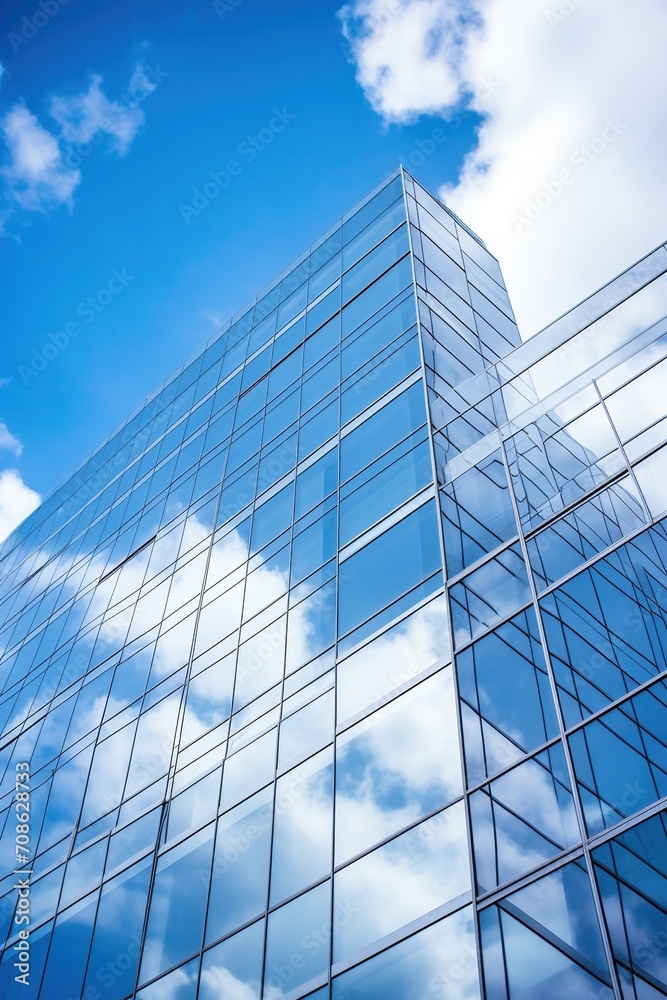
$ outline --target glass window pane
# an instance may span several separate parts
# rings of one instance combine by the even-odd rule
[[[446,597],[442,595],[397,623],[350,656],[340,661],[337,668],[337,720],[339,724],[345,722],[419,675],[423,671],[439,660],[446,661],[452,658],[446,607]]]
[[[198,958],[174,970],[167,975],[148,986],[138,991],[136,995],[137,1000],[164,1000],[165,996],[169,1000],[195,1000],[198,982],[199,960]]]
[[[533,758],[525,761],[472,795],[470,799],[474,851],[479,892],[486,892],[544,863],[581,839],[562,747],[559,743]]]
[[[272,780],[275,772],[277,730],[273,729],[246,746],[234,753],[225,760],[221,803],[222,809],[227,809]]]
[[[143,928],[152,862],[152,858],[147,858],[105,884],[102,891],[90,956],[86,988],[99,989],[100,983],[104,986],[104,995],[110,1000],[120,1000],[133,990],[136,974],[140,940]],[[109,956],[116,956],[113,976],[109,974],[108,965]]]
[[[473,914],[469,906],[412,936],[334,979],[332,989],[333,1000],[387,1000],[395,997],[401,1000],[419,1000],[430,995],[475,1000],[480,999]]]
[[[280,682],[283,675],[286,635],[286,617],[283,613],[278,619],[259,631],[239,646],[234,695],[234,713],[261,694]]]
[[[348,422],[420,367],[421,362],[416,327],[382,350],[359,369],[342,387],[341,404],[341,419],[343,424]]]
[[[487,995],[506,1000],[538,996],[548,998],[595,996],[601,1000],[612,1000],[614,993],[610,987],[608,971],[605,965],[595,966],[585,955],[538,922],[525,916],[518,905],[508,912],[509,908],[491,907],[482,912],[480,921],[484,960],[484,977]]]
[[[574,733],[569,739],[588,831],[592,835],[647,806],[667,794],[667,749],[664,736],[667,724],[667,683],[660,681]]]
[[[292,895],[329,873],[331,869],[331,845],[333,818],[333,748],[329,748],[278,779],[276,786],[276,804],[273,841],[270,900],[272,905]]]
[[[327,970],[329,963],[329,937],[321,931],[330,924],[330,882],[325,882],[270,914],[268,922],[263,999],[268,1000],[296,989]]]
[[[398,176],[387,184],[371,199],[349,218],[345,220],[343,227],[343,240],[346,244],[356,237],[359,233],[398,199],[402,196],[402,178]]]
[[[200,872],[211,872],[213,840],[213,824],[206,828],[164,854],[159,860],[151,898],[148,924],[142,958],[140,981],[145,982],[197,951],[201,946],[209,877],[201,878]]]
[[[90,942],[97,905],[98,893],[93,893],[58,915],[54,925],[50,949],[39,993],[51,1000],[68,1000],[71,996],[80,996],[84,972],[83,963],[77,958],[83,953],[87,953]],[[29,985],[35,984],[32,977]]]
[[[643,532],[628,543],[562,585],[540,602],[543,620],[563,714],[568,728],[654,677],[664,669],[664,650],[667,639],[667,610],[659,596],[667,585],[667,543],[662,526],[656,526]]]
[[[255,509],[251,541],[251,551],[257,551],[287,528],[291,524],[294,489],[294,483],[290,483],[267,501]]]
[[[518,544],[511,547],[470,574],[463,581],[451,587],[450,594],[455,643],[459,646],[484,632],[530,599],[530,590],[524,561]]]
[[[328,648],[335,641],[335,611],[336,591],[335,582],[333,580],[290,609],[288,619],[287,651],[286,658],[286,673],[289,674]]]
[[[441,562],[434,501],[423,505],[342,563],[339,572],[339,630],[342,635],[356,626],[439,569]]]
[[[297,476],[296,487],[295,520],[299,518],[310,509],[315,506],[336,490],[338,479],[338,448],[333,448],[320,459]]]
[[[219,818],[213,861],[210,896],[205,942],[211,943],[264,911],[267,903],[269,863],[273,806],[273,789],[265,789]]]
[[[538,589],[542,590],[619,540],[625,535],[634,531],[646,523],[646,516],[635,485],[630,477],[626,477],[582,504],[573,511],[536,535],[528,543],[528,551]]]
[[[388,268],[409,249],[407,230],[405,225],[389,236],[343,275],[342,283],[343,301],[347,302],[361,291]]]
[[[341,446],[341,481],[345,481],[365,467],[373,460],[421,426],[426,420],[423,385],[418,382],[383,407],[342,439]]]
[[[342,334],[344,338],[372,316],[389,301],[412,284],[413,279],[411,261],[410,256],[406,256],[375,281],[363,292],[347,304],[342,310]]]
[[[345,544],[420,490],[432,480],[431,453],[425,433],[419,432],[375,462],[363,473],[348,482],[341,497],[340,508],[341,545]]]
[[[467,777],[469,785],[475,785],[510,765],[558,734],[559,728],[534,610],[530,608],[463,651],[456,658],[462,716]]]
[[[335,509],[328,512],[294,537],[292,552],[292,586],[308,576],[324,563],[334,556],[337,548],[336,538],[337,514]]]
[[[535,527],[624,467],[609,419],[600,404],[566,423],[567,411],[562,408],[549,412],[507,441],[507,454],[521,521],[528,527]]]
[[[650,512],[656,518],[662,516],[667,509],[667,447],[663,447],[635,467],[637,479]]]
[[[334,693],[332,689],[286,718],[282,720],[280,729],[279,756],[278,766],[281,771],[288,763],[296,761],[310,751],[333,739],[334,721]]]
[[[394,230],[402,222],[406,220],[404,199],[400,197],[393,205],[365,228],[344,247],[342,258],[344,271],[348,268],[379,243],[386,235]]]
[[[667,924],[667,863],[665,849],[667,833],[667,814],[663,811],[634,827],[592,852],[596,877],[618,970],[624,984],[634,981],[638,997],[642,1000],[663,995],[667,974],[667,951],[665,947],[665,928]],[[653,984],[655,992],[648,990],[647,981]]]
[[[260,993],[264,936],[264,921],[259,921],[203,954],[199,990],[199,1000],[221,1000],[228,997],[232,1000],[260,1000]]]
[[[505,470],[500,451],[497,451],[445,487],[441,494],[446,562],[450,576],[460,573],[464,568],[516,535],[518,531]]]
[[[397,930],[409,922],[470,891],[470,880],[466,824],[463,803],[458,803],[386,844],[337,873],[334,882],[334,903],[342,911],[350,914],[349,919],[334,928],[333,962],[340,961]]]
[[[336,864],[341,863],[457,796],[461,791],[461,774],[451,668],[425,681],[353,727],[337,739],[336,800]]]

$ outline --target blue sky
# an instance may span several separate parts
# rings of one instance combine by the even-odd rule
[[[667,18],[658,0],[638,0],[630,20],[621,0],[582,0],[562,15],[563,0],[495,0],[353,0],[339,15],[340,1],[196,0],[180,3],[86,0],[5,0],[0,26],[0,271],[2,275],[0,387],[0,505],[24,515],[36,500],[26,490],[45,495],[159,383],[282,268],[401,161],[475,227],[507,267],[508,287],[528,333],[664,239],[664,220],[645,212],[646,203],[662,186],[663,148],[654,138],[657,95],[665,90],[662,44]],[[568,163],[574,179],[531,220],[528,207]],[[613,195],[623,239],[605,240],[605,254],[593,253]],[[604,143],[586,170],[575,166],[575,153],[584,140]],[[621,39],[626,51],[611,66],[607,51]],[[214,173],[220,193],[196,198]]]

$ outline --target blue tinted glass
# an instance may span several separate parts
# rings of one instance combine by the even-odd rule
[[[441,672],[408,691],[337,737],[335,861],[340,864],[437,809],[462,793],[460,757],[456,749],[458,739],[452,669]],[[403,745],[411,748],[411,754],[402,753]]]
[[[273,794],[267,788],[219,818],[212,871],[209,907],[206,929],[206,942],[210,943],[263,912],[267,902],[269,854],[270,850]]]
[[[436,571],[441,566],[434,502],[429,502],[412,513],[340,565],[339,627],[341,634],[348,631]]]
[[[627,477],[581,505],[575,510],[538,534],[528,542],[528,552],[539,589],[543,589],[617,541],[646,523],[646,517],[635,486]]]
[[[332,997],[337,1000],[417,1000],[430,995],[460,997],[466,1000],[480,1000],[478,980],[474,922],[471,908],[467,907],[425,929],[334,979],[332,986]]]
[[[268,921],[264,983],[264,997],[279,996],[294,990],[325,971],[329,964],[329,947],[326,930],[330,915],[330,883],[326,882],[270,914]]]
[[[273,347],[272,366],[275,366],[286,357],[303,341],[305,334],[305,318],[301,317],[284,331],[275,339]]]
[[[340,343],[340,317],[336,316],[323,325],[316,333],[309,337],[304,346],[304,372],[323,358],[335,347]]]
[[[299,411],[299,388],[282,395],[266,413],[264,424],[264,435],[263,440],[265,444],[273,439],[279,434],[284,431],[298,419]]]
[[[396,447],[370,466],[368,470],[349,482],[345,488],[345,496],[341,496],[340,510],[341,546],[402,503],[432,480],[432,472],[430,450],[424,434],[413,435],[403,444]]]
[[[276,788],[276,809],[274,827],[271,878],[271,903],[275,904],[301,890],[329,873],[331,868],[333,804],[333,749],[329,748],[277,780]]]
[[[322,652],[335,641],[335,608],[336,590],[333,580],[290,609],[288,617],[286,672],[290,673]]]
[[[667,720],[667,683],[661,680],[570,736],[570,745],[588,829],[591,835],[638,811],[667,794],[667,748],[663,739]]]
[[[343,269],[346,270],[370,250],[380,243],[382,239],[404,221],[406,217],[404,199],[399,196],[398,200],[380,216],[373,221],[343,248]]]
[[[401,177],[398,176],[382,188],[379,192],[348,219],[343,223],[343,242],[347,244],[400,197],[403,190]]]
[[[301,461],[338,431],[339,423],[339,402],[337,397],[329,400],[321,407],[314,407],[302,423],[300,428],[298,457]]]
[[[342,439],[341,444],[341,481],[345,481],[369,464],[374,459],[422,425],[425,421],[424,389],[421,381],[416,383],[392,400]]]
[[[313,306],[309,308],[306,319],[306,331],[309,335],[333,316],[340,308],[340,288],[338,285]],[[325,336],[331,341],[330,346],[334,346],[339,341],[340,325],[340,320],[337,316],[327,324],[328,329]],[[309,360],[304,364],[306,368],[314,362],[313,353],[313,346],[311,343],[309,353]],[[322,356],[327,352],[322,349],[324,341],[322,337],[318,349]]]
[[[147,858],[110,881],[103,887],[91,950],[86,986],[99,989],[101,983],[109,1000],[119,1000],[132,990],[136,976],[140,939],[143,927],[151,868],[151,859]],[[107,964],[109,954],[119,956],[112,976]]]
[[[84,965],[78,958],[82,951],[87,952],[91,937],[97,904],[98,892],[82,900],[60,914],[55,922],[51,945],[41,986],[42,994],[54,1000],[68,1000],[72,996],[80,995],[83,981]]]
[[[667,953],[664,947],[664,939],[667,916],[667,861],[665,849],[667,829],[667,817],[664,811],[615,838],[592,853],[595,866],[595,873],[610,934],[613,952],[623,980],[627,982],[629,970],[641,977],[637,983],[637,997],[652,997],[651,993],[645,992],[647,980],[659,988],[667,981]]]
[[[457,645],[461,645],[490,628],[530,599],[530,591],[525,565],[518,545],[514,545],[467,576],[464,581],[453,586],[450,591],[455,641]]]
[[[467,776],[469,785],[476,784],[519,759],[526,753],[540,746],[558,734],[557,718],[534,611],[530,608],[477,642],[456,657],[462,713]]]
[[[577,575],[540,602],[550,654],[566,724],[572,725],[649,680],[664,669],[664,650],[667,639],[667,619],[663,602],[655,597],[667,584],[667,547],[662,529],[655,528],[644,532],[593,566]]]
[[[557,855],[581,839],[562,747],[559,743],[535,757],[525,761],[473,794],[470,799],[474,851],[479,892],[485,892],[516,877]]]
[[[418,368],[420,364],[419,345],[415,329],[402,337],[397,343],[389,346],[360,369],[350,381],[349,385],[343,387],[341,399],[342,421],[344,423],[351,419]]]
[[[458,478],[442,491],[441,500],[446,561],[449,574],[453,576],[485,554],[516,535],[518,530],[514,514],[506,475],[500,452],[495,453]]]
[[[334,928],[333,962],[347,958],[353,953],[394,932],[402,926],[470,890],[470,878],[465,817],[462,803],[458,803],[379,848],[337,873],[334,882],[334,903],[350,917],[340,926]],[[385,904],[389,898],[395,902],[391,908]]]
[[[542,907],[537,920],[526,917],[520,907],[512,902],[507,902],[507,908],[491,907],[483,911],[480,919],[484,961],[484,976],[486,995],[505,1000],[516,997],[527,997],[532,994],[547,998],[566,996],[594,996],[603,1000],[612,1000],[614,994],[609,984],[609,974],[605,963],[592,963],[578,940],[573,948],[568,940],[563,938],[549,927],[541,926]],[[564,901],[562,892],[558,902],[559,908],[563,909]],[[579,922],[579,912],[571,923]],[[530,956],[529,967],[526,962],[526,956]]]
[[[399,258],[408,251],[409,247],[406,225],[402,227],[388,237],[343,275],[342,284],[343,301],[347,302],[385,271]]]
[[[251,550],[257,551],[291,524],[294,488],[294,484],[290,483],[265,503],[255,509],[251,539]]]
[[[171,1000],[195,1000],[198,982],[199,962],[198,958],[172,971],[167,975],[148,986],[138,991],[136,995],[137,1000],[163,1000],[167,997]]]
[[[264,936],[264,921],[259,921],[203,954],[201,970],[199,993],[199,1000],[218,1000],[225,995],[245,1000],[260,1000],[260,991]]]
[[[410,257],[406,256],[353,300],[344,307],[342,314],[342,334],[344,338],[377,312],[386,303],[412,284],[412,270]]]
[[[336,388],[339,382],[339,362],[338,357],[334,356],[304,378],[302,390],[302,411],[306,411],[312,406],[324,399],[329,392]]]
[[[342,347],[341,358],[342,374],[345,379],[358,369],[386,346],[392,343],[403,333],[412,327],[416,321],[415,300],[411,293],[400,298],[398,303],[390,308],[383,309],[373,320],[354,335],[345,340]]]
[[[337,514],[336,510],[331,510],[308,527],[294,537],[292,561],[292,585],[306,577],[335,554],[337,546],[336,538],[337,520]]]
[[[206,903],[208,877],[201,879],[200,872],[211,871],[213,840],[213,827],[209,826],[162,856],[158,864],[150,905],[149,917],[141,964],[141,981],[145,982],[198,950],[201,944]]]
[[[295,518],[297,519],[332,493],[336,489],[338,481],[338,453],[335,447],[307,469],[297,476],[296,489]]]

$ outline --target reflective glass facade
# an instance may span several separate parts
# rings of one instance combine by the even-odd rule
[[[522,345],[497,261],[465,226],[400,169],[326,234],[140,408],[5,542],[0,551],[0,881],[1,994],[55,1000],[278,1000],[421,1000],[446,996],[468,1000],[650,1000],[667,995],[667,423],[667,249],[661,248]],[[31,993],[17,980],[27,964]]]

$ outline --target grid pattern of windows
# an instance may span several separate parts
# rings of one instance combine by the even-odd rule
[[[667,614],[667,451],[660,395],[667,355],[662,248],[523,346],[497,263],[474,234],[400,169],[326,234],[139,409],[0,548],[0,979],[4,996],[23,996],[16,980],[16,764],[30,766],[30,980],[43,1000],[210,1000],[223,996],[241,1000],[459,997],[516,1000],[569,995],[642,999],[667,995],[664,955],[667,774]]]

